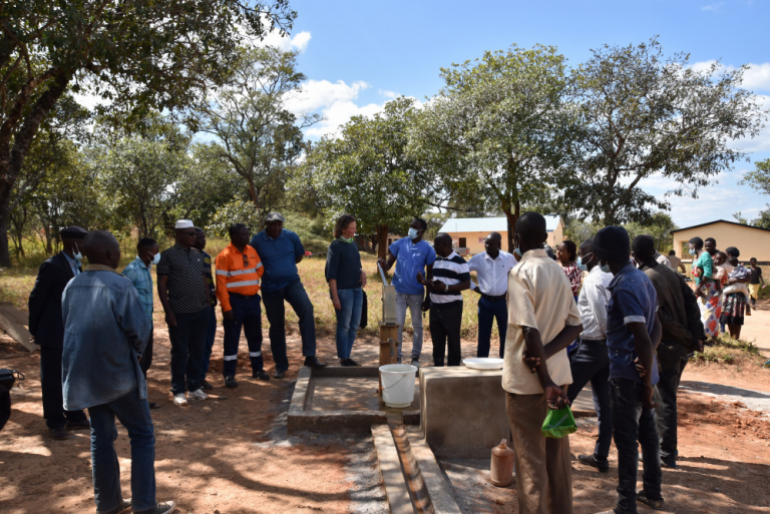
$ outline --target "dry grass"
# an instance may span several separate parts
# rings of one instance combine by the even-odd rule
[[[336,315],[330,299],[328,287],[324,275],[325,257],[312,257],[303,260],[298,266],[301,279],[314,307],[317,331],[321,334],[333,334],[336,324]],[[34,284],[37,273],[37,266],[0,269],[0,303],[9,304],[19,309],[27,310],[27,301]],[[376,264],[376,259],[372,254],[362,254],[362,262],[368,278],[368,284],[365,290],[368,298],[368,322],[363,334],[378,335],[382,311],[381,295],[382,283]],[[465,304],[463,312],[462,335],[463,339],[475,339],[477,331],[477,309],[478,295],[469,291],[463,291]],[[228,241],[216,239],[209,239],[206,250],[213,258],[227,245]],[[298,317],[287,304],[286,315],[288,333],[298,331]],[[135,250],[128,248],[123,248],[120,270],[135,258]],[[155,298],[155,323],[163,323],[163,310],[156,293]],[[405,332],[411,334],[411,321],[408,311]],[[426,335],[429,329],[428,317],[426,313],[424,320]],[[493,347],[497,342],[497,330],[493,330]],[[263,326],[267,327],[267,319],[263,312]],[[219,320],[222,313],[217,308]],[[153,280],[157,278],[153,269]]]

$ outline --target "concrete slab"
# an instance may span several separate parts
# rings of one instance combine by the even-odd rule
[[[416,512],[412,503],[404,474],[403,474],[397,448],[388,425],[376,425],[371,427],[371,431],[376,451],[390,510],[392,514],[412,514]]]
[[[419,423],[419,390],[416,386],[415,400],[411,408],[405,410],[388,408],[377,394],[379,372],[377,367],[329,367],[319,370],[303,367],[299,372],[287,418],[287,432],[308,431],[322,433],[355,432],[368,432],[373,424],[387,424],[389,417],[397,417],[405,424],[415,425]]]
[[[460,509],[452,495],[451,485],[448,478],[441,469],[431,449],[416,427],[408,427],[407,432],[411,448],[411,452],[418,466],[435,514],[462,514]]]
[[[437,458],[488,458],[493,447],[499,444],[501,439],[510,439],[510,430],[506,413],[504,391],[501,386],[502,370],[490,371],[479,371],[461,367],[431,367],[420,369],[420,406],[422,434]]]

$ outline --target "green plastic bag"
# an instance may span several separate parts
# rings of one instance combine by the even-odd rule
[[[542,427],[543,436],[551,438],[561,438],[572,433],[576,432],[577,428],[574,417],[568,405],[563,408],[558,410],[549,410]]]

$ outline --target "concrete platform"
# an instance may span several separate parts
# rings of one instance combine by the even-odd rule
[[[419,386],[416,384],[415,399],[411,407],[407,409],[392,409],[386,406],[377,393],[379,378],[378,366],[368,367],[329,367],[319,370],[303,367],[299,372],[287,419],[287,432],[307,431],[323,433],[354,432],[368,432],[372,425],[388,423],[388,419],[403,419],[404,424],[415,425],[419,424]]]
[[[510,430],[505,407],[505,396],[501,384],[502,370],[490,371],[473,370],[463,367],[430,367],[420,369],[420,393],[421,431],[437,458],[488,458],[493,447],[499,444],[501,439],[510,439]]]

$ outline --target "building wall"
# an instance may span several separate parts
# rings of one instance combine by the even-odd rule
[[[690,255],[686,253],[686,242],[695,236],[705,239],[711,237],[716,240],[718,249],[723,251],[730,246],[734,246],[740,250],[740,261],[747,261],[752,257],[756,257],[759,261],[764,262],[770,261],[770,232],[753,228],[721,222],[675,232],[673,235],[674,243],[673,247],[678,257],[685,259],[691,259]]]
[[[460,243],[463,237],[465,240],[465,247],[469,249],[471,256],[485,251],[484,244],[484,238],[490,233],[487,231],[481,232],[450,232],[455,248],[463,247]],[[563,240],[563,225],[561,221],[556,230],[548,233],[547,244],[555,249],[556,245]],[[501,248],[507,252],[507,232],[501,232],[503,243]]]

